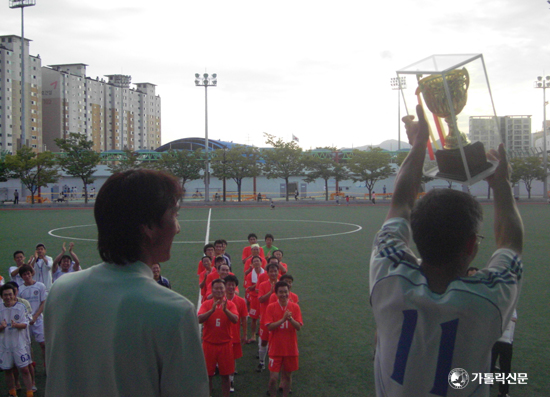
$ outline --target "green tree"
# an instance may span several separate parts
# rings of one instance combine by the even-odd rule
[[[8,180],[10,176],[10,173],[5,161],[5,157],[9,154],[9,152],[5,150],[0,150],[0,182],[4,182]]]
[[[304,168],[302,150],[295,141],[289,142],[285,142],[280,138],[276,139],[272,134],[263,133],[266,138],[266,143],[272,146],[272,149],[266,149],[262,150],[261,155],[265,162],[263,170],[268,179],[276,179],[280,178],[285,180],[286,200],[289,201],[289,191],[288,186],[290,177],[296,176],[300,176],[304,174]]]
[[[244,178],[250,178],[255,177],[261,174],[260,153],[258,148],[236,145],[227,150],[219,149],[214,151],[211,161],[211,165],[214,176],[220,179],[229,178],[233,179],[237,185],[238,191],[238,201],[241,202],[241,194],[242,182]]]
[[[10,175],[10,173],[5,161],[6,160],[0,160],[0,182],[4,182],[8,180]]]
[[[316,155],[310,152],[303,155],[303,160],[305,168],[308,172],[304,181],[310,183],[318,179],[323,179],[325,184],[325,200],[328,201],[329,197],[328,183],[329,179],[334,179],[337,181],[345,180],[349,177],[347,171],[343,165],[338,163],[334,158],[334,156],[322,157]],[[323,150],[330,150],[331,154],[337,154],[337,148],[324,147],[326,148],[316,148]]]
[[[121,172],[126,171],[131,169],[146,168],[153,168],[155,165],[149,162],[143,161],[139,159],[140,154],[134,151],[125,148],[124,152],[125,156],[119,160],[108,164],[108,169],[113,173]]]
[[[165,170],[181,180],[182,189],[185,191],[185,184],[187,181],[196,180],[201,178],[201,172],[204,168],[204,160],[202,152],[200,149],[193,151],[171,149],[161,154],[161,159],[157,162],[158,169]]]
[[[346,165],[352,174],[351,178],[356,182],[360,182],[364,181],[369,192],[369,199],[371,199],[372,191],[375,184],[378,180],[388,178],[393,172],[393,171],[390,165],[391,158],[390,154],[386,152],[382,149],[377,147],[371,147],[365,151],[354,149],[351,158]]]
[[[529,200],[531,197],[532,181],[537,180],[543,181],[543,180],[547,172],[544,168],[541,159],[535,156],[523,158],[514,158],[509,161],[512,167],[511,182],[514,184],[523,181],[527,190]]]
[[[10,177],[16,179],[20,179],[21,183],[28,188],[31,193],[31,201],[34,205],[34,196],[40,187],[45,187],[50,183],[56,183],[60,176],[56,167],[54,154],[50,152],[35,153],[29,146],[24,146],[18,150],[15,155],[7,155],[5,161],[10,173]]]
[[[87,139],[85,134],[74,133],[70,133],[68,138],[64,139],[54,139],[59,148],[63,150],[62,154],[58,156],[58,162],[66,173],[74,177],[80,178],[83,182],[84,190],[85,203],[88,203],[88,190],[87,186],[92,183],[95,179],[93,175],[100,161],[100,155],[93,150],[93,142]]]

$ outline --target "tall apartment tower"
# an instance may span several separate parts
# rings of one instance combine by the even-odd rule
[[[137,89],[130,87],[131,76],[122,75],[107,75],[107,81],[98,77],[93,79],[86,76],[86,64],[61,64],[42,68],[44,89],[43,98],[44,116],[44,140],[49,150],[60,150],[55,143],[55,138],[65,138],[72,132],[85,134],[94,144],[94,150],[99,151],[131,149],[129,150],[152,150],[160,146],[161,138],[161,116],[160,97],[155,95],[155,85],[148,83],[136,83]]]
[[[21,37],[14,35],[0,36],[0,150],[7,151],[14,154],[21,145],[22,111],[21,102],[22,98],[21,75]],[[41,60],[39,56],[27,55],[25,66],[25,95],[26,107],[25,112],[26,124],[25,145],[30,146],[37,152],[43,151],[42,132],[42,87]],[[30,40],[24,39],[25,53],[29,54]]]
[[[503,116],[497,117],[497,122],[494,121],[494,116],[474,116],[469,118],[469,138],[473,141],[479,141],[484,144],[485,150],[496,149],[501,142],[504,142],[506,150],[510,153],[519,155],[529,152],[532,146],[531,131],[531,115],[512,115],[510,116]]]

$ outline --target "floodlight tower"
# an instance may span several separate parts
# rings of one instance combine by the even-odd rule
[[[550,88],[550,76],[545,76],[545,78],[538,76],[536,81],[534,81],[534,88],[542,88],[543,92],[543,149],[543,164],[545,175],[543,181],[543,198],[548,198],[548,190],[547,181],[548,167],[547,140],[547,135],[546,112],[546,104],[545,92],[546,88]]]
[[[396,77],[390,79],[390,83],[392,88],[392,90],[398,90],[398,96],[397,94],[398,100],[398,152],[401,148],[401,137],[400,131],[401,127],[400,106],[401,100],[402,90],[407,88],[406,85],[406,77],[401,77],[400,79]]]
[[[21,126],[20,143],[19,148],[25,145],[26,141],[26,106],[25,83],[26,72],[25,67],[25,61],[26,57],[25,52],[24,23],[24,8],[27,7],[36,5],[36,0],[10,0],[9,5],[10,8],[21,8]]]
[[[205,73],[201,76],[198,72],[195,75],[195,82],[196,86],[204,86],[205,90],[205,158],[206,156],[205,165],[205,201],[209,201],[209,153],[208,130],[208,112],[207,91],[208,87],[217,87],[217,74],[212,74],[211,76],[207,73]]]

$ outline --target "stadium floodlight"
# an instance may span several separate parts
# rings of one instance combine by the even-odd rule
[[[548,198],[548,187],[547,182],[548,166],[547,139],[547,133],[546,110],[546,101],[545,92],[546,88],[550,88],[550,76],[545,76],[545,78],[539,75],[534,83],[534,88],[542,88],[543,92],[543,156],[543,166],[545,173],[543,180],[543,198]]]
[[[401,101],[401,91],[407,88],[406,85],[406,78],[407,77],[403,76],[399,78],[398,77],[392,78],[390,80],[390,84],[392,88],[392,90],[398,90],[398,96],[397,94],[398,100],[398,150],[402,149],[401,148],[401,133],[400,135],[401,127],[400,105]]]
[[[217,74],[212,74],[211,77],[208,73],[204,73],[201,78],[200,73],[195,73],[195,85],[200,87],[205,86],[205,160],[205,201],[209,202],[209,175],[210,177],[209,168],[209,152],[208,129],[208,112],[207,91],[208,87],[217,87]]]
[[[19,149],[26,144],[26,98],[25,91],[26,79],[25,58],[26,60],[25,51],[24,24],[24,8],[27,7],[36,5],[36,0],[10,0],[9,7],[13,9],[16,8],[21,8],[21,129]]]

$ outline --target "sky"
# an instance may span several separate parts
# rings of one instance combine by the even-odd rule
[[[86,63],[88,77],[120,73],[131,75],[134,83],[154,83],[162,101],[162,144],[188,137],[205,137],[205,89],[194,85],[195,73],[218,73],[218,86],[208,89],[208,138],[265,147],[264,131],[289,142],[295,135],[304,149],[327,146],[356,147],[398,138],[398,111],[397,92],[391,89],[390,80],[402,68],[434,54],[483,54],[498,115],[533,115],[533,131],[540,130],[543,118],[543,91],[532,88],[536,77],[550,72],[550,5],[544,0],[464,0],[457,2],[435,0],[387,1],[342,0],[338,2],[303,0],[269,2],[260,0],[147,1],[141,0],[37,0],[37,6],[25,8],[25,37],[31,39],[31,55],[41,54],[42,66],[69,63]],[[7,0],[0,7],[0,35],[21,34],[20,11],[9,9]]]

